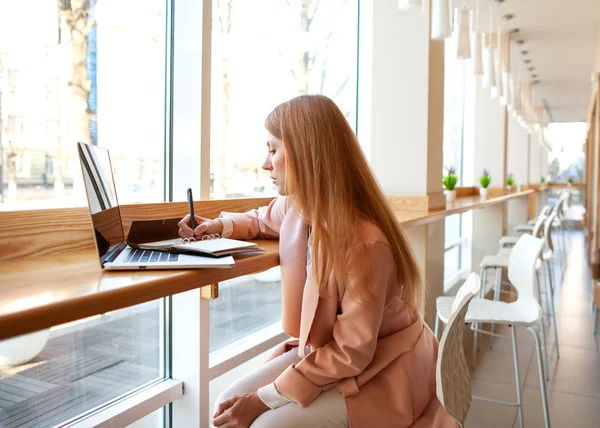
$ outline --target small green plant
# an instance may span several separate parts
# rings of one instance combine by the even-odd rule
[[[458,177],[456,175],[456,169],[451,164],[450,166],[446,168],[447,172],[447,173],[444,177],[443,175],[443,179],[442,183],[446,190],[450,191],[454,190],[455,187],[458,181]]]
[[[546,177],[541,177],[541,181],[540,179],[541,184],[544,184],[546,179],[544,178]]]
[[[506,185],[508,186],[512,186],[514,183],[513,173],[509,173],[506,180]]]
[[[567,180],[569,184],[573,184],[573,180],[574,182],[573,178],[568,178],[568,180]]]
[[[491,178],[488,170],[484,168],[483,171],[482,175],[480,178],[480,183],[482,188],[486,188],[490,185],[491,181]]]

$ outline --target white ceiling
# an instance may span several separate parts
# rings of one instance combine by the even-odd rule
[[[600,0],[504,0],[500,7],[501,14],[515,14],[514,18],[508,21],[502,19],[501,24],[504,30],[519,28],[520,32],[511,36],[513,41],[521,39],[525,41],[523,45],[511,44],[511,48],[519,51],[517,58],[522,61],[527,58],[532,60],[528,66],[532,66],[536,69],[528,74],[538,74],[537,78],[540,82],[535,88],[535,102],[540,103],[545,100],[552,121],[557,122],[585,121],[589,105],[592,85],[590,80],[596,59],[598,49],[600,22]],[[520,53],[524,50],[530,51],[526,56]]]

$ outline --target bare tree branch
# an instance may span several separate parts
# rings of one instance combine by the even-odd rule
[[[332,98],[333,99],[335,100],[345,87],[349,81],[349,77],[346,77],[344,81],[339,87]]]

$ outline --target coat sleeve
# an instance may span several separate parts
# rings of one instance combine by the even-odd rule
[[[370,288],[373,292],[371,298],[362,300],[355,298],[346,291],[341,301],[341,312],[337,317],[333,330],[333,340],[312,352],[297,364],[289,366],[275,381],[276,389],[288,399],[296,402],[302,407],[306,407],[320,395],[321,391],[331,388],[346,378],[353,378],[361,373],[371,362],[376,348],[385,305],[387,289],[394,272],[394,262],[391,250],[385,243],[377,242],[376,243],[360,244],[363,256],[360,265],[365,267],[360,274],[353,277],[348,281],[371,281]]]
[[[227,219],[233,223],[233,230],[230,236],[233,239],[240,239],[244,240],[253,239],[276,239],[279,237],[280,227],[287,212],[288,202],[286,197],[277,197],[269,205],[251,210],[245,213],[237,213],[221,212],[220,218]]]

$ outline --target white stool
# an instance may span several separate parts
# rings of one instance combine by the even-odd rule
[[[465,322],[472,324],[472,328],[478,324],[488,323],[508,325],[511,330],[517,399],[517,403],[510,403],[473,396],[473,398],[500,404],[517,407],[519,414],[520,426],[524,427],[524,423],[515,326],[522,326],[527,328],[534,336],[545,424],[546,428],[550,428],[550,422],[546,390],[546,383],[540,338],[534,327],[542,322],[543,313],[534,291],[534,287],[536,276],[536,263],[543,249],[544,241],[525,234],[516,244],[509,258],[508,271],[508,278],[518,291],[517,301],[509,303],[478,298],[471,301],[466,317]],[[438,326],[440,321],[446,323],[450,320],[454,298],[441,296],[436,301],[436,331],[440,330]]]

